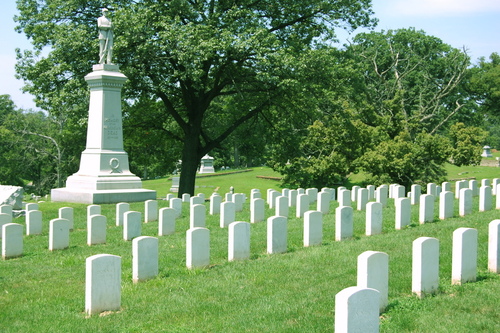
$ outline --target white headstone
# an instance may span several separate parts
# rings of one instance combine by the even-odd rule
[[[211,195],[210,200],[210,212],[209,210],[210,215],[213,215],[220,214],[220,206],[222,202],[222,197],[219,195],[215,193]]]
[[[468,215],[472,213],[472,205],[473,201],[472,194],[472,190],[467,188],[464,188],[460,190],[459,206],[459,215],[463,217],[463,216]]]
[[[202,197],[198,196],[193,196],[191,197],[190,198],[190,206],[192,206],[198,204],[204,204],[204,201]]]
[[[303,214],[307,211],[309,210],[309,196],[306,194],[300,194],[297,196],[296,211],[296,217],[299,218],[303,217]]]
[[[435,197],[437,194],[437,185],[434,183],[428,183],[427,186],[427,194],[431,195]]]
[[[74,211],[72,207],[63,207],[59,209],[59,218],[68,220],[69,224],[70,231],[74,229]]]
[[[479,191],[478,184],[476,180],[470,180],[468,186],[468,188],[472,190],[472,196],[475,197],[479,195]]]
[[[141,222],[142,213],[135,211],[129,211],[124,214],[123,237],[124,240],[130,241],[134,238],[141,236],[142,220]]]
[[[106,216],[100,215],[91,215],[87,220],[87,245],[103,244],[106,243],[107,223]]]
[[[158,274],[158,239],[154,237],[144,236],[136,237],[132,242],[132,274],[133,282],[136,283],[140,281],[150,279],[156,277]]]
[[[12,223],[12,214],[0,213],[0,239],[3,238],[2,227],[3,225],[7,224]]]
[[[366,207],[366,235],[373,235],[382,233],[383,219],[383,208],[381,203],[377,202],[369,202]]]
[[[445,191],[440,193],[439,210],[439,218],[442,220],[453,217],[454,211],[454,197],[453,193],[449,191]]]
[[[484,212],[484,211],[488,211],[492,209],[492,199],[493,201],[492,192],[492,188],[488,186],[481,186],[480,190],[479,201],[479,211]]]
[[[366,209],[366,205],[368,202],[368,190],[365,188],[360,188],[358,189],[357,200],[357,210],[360,211],[365,211]]]
[[[375,197],[376,195],[376,201],[381,203],[384,207],[387,205],[388,193],[388,189],[387,185],[380,185],[376,190]]]
[[[49,226],[49,250],[52,251],[56,250],[65,249],[69,247],[69,221],[65,219],[54,219],[50,221]]]
[[[291,190],[289,191],[288,200],[289,207],[294,207],[296,206],[298,191],[296,190]]]
[[[27,203],[25,207],[25,211],[27,212],[33,210],[39,210],[39,205],[36,203]]]
[[[368,201],[374,200],[375,198],[375,194],[376,186],[372,185],[367,185],[367,187],[366,187],[368,191]]]
[[[316,210],[319,211],[323,214],[328,214],[330,210],[331,192],[327,191],[322,191],[318,193],[317,200],[317,206]]]
[[[228,233],[228,261],[239,260],[244,260],[250,258],[250,224],[246,222],[234,222],[229,224]]]
[[[500,219],[490,221],[488,231],[488,271],[495,273],[500,273]]]
[[[395,230],[399,230],[407,226],[411,223],[411,203],[409,198],[397,198],[399,199],[395,199]]]
[[[174,208],[161,208],[159,211],[159,229],[158,234],[159,236],[170,235],[175,233],[176,225],[176,217],[177,213]]]
[[[323,214],[318,211],[307,211],[304,215],[304,236],[303,243],[305,247],[321,245],[323,237]]]
[[[182,214],[182,199],[180,198],[175,198],[171,199],[169,204],[171,209],[172,207],[176,212],[176,216],[177,218],[181,216]]]
[[[472,282],[476,280],[477,268],[477,230],[472,228],[458,228],[453,232],[452,267],[452,284],[462,284],[466,282]]]
[[[497,193],[497,185],[499,185],[500,183],[500,178],[494,178],[492,181],[492,187],[491,185],[493,195],[497,195],[498,191]]]
[[[88,218],[93,215],[101,215],[101,206],[99,205],[88,205],[87,208],[87,218]]]
[[[116,206],[116,226],[123,226],[124,216],[124,214],[130,210],[130,204],[128,203],[117,203]]]
[[[279,216],[274,216],[267,219],[267,253],[270,254],[279,253],[283,253],[287,251],[287,218]]]
[[[185,193],[183,194],[182,195],[182,202],[185,203],[190,203],[191,195],[189,193]]]
[[[265,203],[264,199],[258,198],[254,198],[256,199],[251,200],[250,207],[250,222],[253,223],[260,222],[264,220],[265,218]]]
[[[374,251],[366,251],[358,256],[357,267],[357,286],[363,288],[371,288],[379,291],[380,302],[379,303],[379,310],[381,314],[388,304],[388,291],[389,269],[389,257],[387,253]]]
[[[206,209],[205,205],[201,204],[195,204],[190,206],[190,228],[203,227],[203,229],[206,225]]]
[[[316,188],[308,188],[307,190],[306,188],[306,193],[309,197],[309,204],[310,204],[314,203],[317,199],[318,189]]]
[[[374,289],[368,289],[357,287],[350,287],[344,289],[335,295],[335,316],[334,331],[337,333],[349,333],[353,332],[366,333],[379,333],[379,301],[380,297],[378,291]]]
[[[42,212],[37,210],[33,211],[30,211],[26,213],[26,235],[37,235],[42,233]]]
[[[439,285],[439,239],[428,237],[420,237],[413,242],[412,257],[412,292],[415,293],[422,298],[427,294],[433,294],[437,292]],[[452,194],[452,192],[447,192]]]
[[[346,189],[341,189],[343,190],[339,190],[338,196],[338,200],[339,206],[351,206],[351,191]]]
[[[8,259],[22,256],[23,252],[23,227],[21,224],[13,223],[7,223],[2,226],[2,232],[3,236],[2,243],[2,257],[4,260]]]
[[[278,216],[282,216],[288,218],[289,214],[288,198],[285,196],[278,196],[277,198],[276,196],[275,209],[275,215]]]
[[[210,262],[210,231],[205,228],[196,228],[187,230],[186,235],[186,265],[188,269],[196,268],[200,268],[208,266]]]
[[[429,194],[424,194],[426,195],[421,195],[420,199],[419,216],[419,222],[422,224],[435,221],[434,220],[434,203],[435,201],[434,196]]]
[[[335,222],[336,220],[335,228],[335,240],[338,241],[349,238],[353,237],[353,208],[349,206],[340,206],[336,208],[335,215]]]
[[[221,205],[220,223],[220,227],[222,228],[226,228],[229,224],[235,221],[235,204],[232,202],[223,202]]]
[[[442,188],[442,192],[451,192],[452,190],[451,183],[449,182],[444,182],[441,184]]]
[[[144,222],[150,222],[158,220],[158,202],[155,200],[146,200],[145,203],[145,218]]]
[[[358,197],[358,189],[361,187],[356,185],[354,186],[352,186],[351,191],[351,202],[356,202]]]
[[[417,184],[413,184],[411,187],[411,195],[410,197],[411,201],[411,205],[415,205],[419,204],[420,200],[421,192],[421,186]],[[428,184],[428,187],[427,194],[431,194],[429,192],[429,185],[431,184]]]
[[[99,254],[86,258],[86,279],[85,302],[85,310],[88,315],[97,314],[106,311],[116,311],[120,310],[121,302],[121,257],[107,254]]]

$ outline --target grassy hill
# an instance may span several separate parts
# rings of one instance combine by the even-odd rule
[[[272,255],[266,254],[266,222],[251,225],[251,259],[239,262],[227,262],[227,229],[219,228],[219,216],[207,216],[206,222],[211,234],[211,266],[205,269],[189,270],[185,268],[185,232],[189,225],[188,205],[184,205],[182,218],[177,220],[177,231],[174,235],[159,237],[160,272],[157,278],[137,284],[132,283],[131,242],[122,240],[122,228],[115,226],[115,205],[102,205],[102,214],[108,218],[107,245],[86,246],[86,204],[66,204],[75,208],[75,229],[71,234],[69,250],[48,252],[48,221],[56,217],[62,203],[40,202],[44,224],[43,235],[24,236],[24,257],[0,262],[0,332],[329,332],[333,330],[335,293],[356,283],[357,256],[367,250],[384,251],[390,256],[389,307],[381,317],[381,332],[500,332],[500,315],[498,297],[500,293],[500,275],[487,272],[487,230],[489,221],[500,218],[499,211],[478,212],[478,199],[474,198],[474,214],[439,221],[436,212],[435,223],[418,224],[418,208],[412,207],[412,225],[402,230],[394,230],[394,210],[392,199],[384,210],[383,235],[364,236],[365,212],[354,211],[354,239],[338,242],[334,241],[335,227],[334,210],[337,204],[332,202],[330,213],[324,216],[324,237],[322,246],[307,248],[302,247],[303,221],[291,216],[288,223],[288,253]],[[102,252],[122,256],[122,311],[86,318],[84,311],[85,283],[85,258]],[[440,293],[422,300],[411,295],[411,243],[421,235],[440,239]],[[478,281],[460,286],[451,286],[451,243],[453,231],[460,227],[478,228],[479,237]],[[197,191],[209,195],[217,188],[222,195],[233,185],[236,192],[249,193],[251,188],[260,188],[264,195],[267,188],[279,188],[279,181],[259,178],[255,176],[278,176],[267,168],[256,168],[249,172],[197,179]],[[450,172],[450,178],[473,177],[477,179],[498,177],[498,168],[471,167]],[[144,182],[144,187],[158,190],[159,197],[164,197],[172,184],[167,178]],[[142,223],[142,235],[157,236],[158,222]],[[248,201],[244,210],[235,217],[239,221],[249,221]],[[131,209],[144,212],[144,203],[132,203]],[[275,214],[272,210],[266,210],[266,218]],[[167,202],[160,200],[159,207],[167,207]],[[24,216],[14,222],[24,224]],[[458,206],[456,202],[454,215],[458,217]],[[291,208],[290,215],[294,216],[295,210]]]

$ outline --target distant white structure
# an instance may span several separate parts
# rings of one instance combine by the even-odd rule
[[[214,167],[213,166],[213,162],[214,158],[210,156],[208,154],[204,156],[203,156],[201,160],[201,165],[199,171],[200,174],[215,173]]]
[[[491,147],[489,146],[484,146],[483,149],[483,153],[480,155],[483,157],[491,157],[493,156],[491,152]]]

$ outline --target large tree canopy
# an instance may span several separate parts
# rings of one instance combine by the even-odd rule
[[[19,0],[18,30],[23,32],[33,41],[34,51],[19,53],[18,73],[28,84],[25,89],[35,95],[39,106],[53,113],[69,113],[76,119],[85,119],[87,92],[83,77],[98,60],[96,22],[101,7],[108,6],[115,29],[115,61],[129,80],[123,95],[131,106],[161,103],[162,112],[155,112],[154,126],[182,143],[182,162],[180,192],[193,193],[196,170],[201,157],[216,147],[244,122],[264,112],[279,110],[271,107],[288,97],[288,80],[297,80],[295,71],[299,54],[331,40],[335,35],[334,29],[373,25],[371,0],[345,0],[339,1],[317,0],[260,0],[224,1],[209,0],[143,1],[117,0],[108,2],[71,0]],[[47,57],[39,58],[37,52],[47,46],[51,49]]]

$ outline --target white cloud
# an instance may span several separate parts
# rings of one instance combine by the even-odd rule
[[[375,11],[382,11],[387,15],[396,16],[400,15],[407,16],[423,16],[427,17],[432,16],[458,16],[482,13],[500,12],[500,0],[374,0],[374,7]]]

